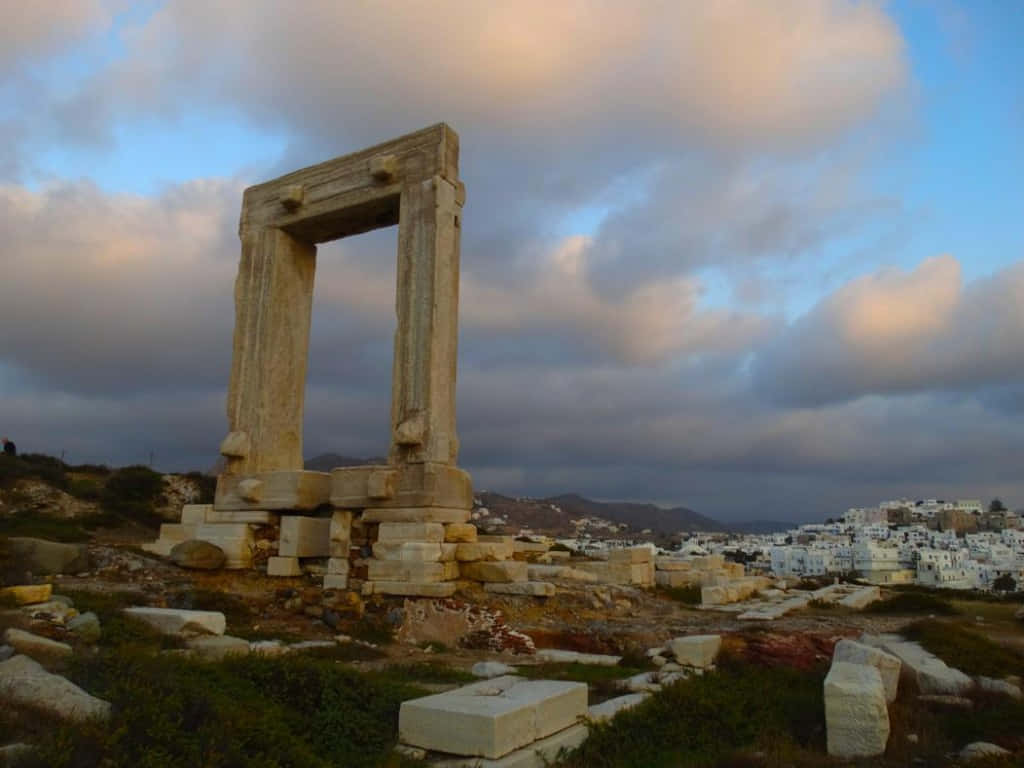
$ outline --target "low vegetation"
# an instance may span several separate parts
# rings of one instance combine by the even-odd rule
[[[931,614],[946,616],[951,616],[959,614],[959,610],[947,599],[926,592],[901,592],[870,604],[865,610],[870,613],[897,615]]]
[[[905,636],[920,643],[923,647],[950,665],[970,675],[982,675],[999,678],[1012,674],[1024,675],[1024,656],[994,642],[980,633],[951,622],[935,620],[921,620],[911,624],[902,631]]]
[[[87,768],[110,766],[161,768],[181,765],[319,768],[339,766],[415,765],[392,754],[400,701],[424,693],[413,686],[359,673],[332,660],[296,657],[230,659],[216,664],[205,664],[174,656],[106,653],[95,659],[75,662],[67,672],[73,681],[114,704],[111,722],[69,726],[46,724],[47,736],[25,766],[56,768]]]
[[[825,732],[822,691],[825,668],[808,673],[785,668],[768,668],[722,659],[718,673],[677,682],[632,710],[622,713],[608,723],[597,725],[588,740],[561,764],[567,768],[667,768],[684,765],[691,766],[740,765],[744,763],[723,761],[757,750],[773,755],[786,754],[793,765],[821,765]],[[810,759],[802,762],[798,759],[803,749],[815,750]]]

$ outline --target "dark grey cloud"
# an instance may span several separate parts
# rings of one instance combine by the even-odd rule
[[[778,402],[801,406],[815,406],[846,401],[868,395],[929,391],[974,390],[1019,382],[1024,374],[1024,317],[1019,309],[1024,298],[1024,262],[1013,263],[992,276],[964,285],[959,262],[949,255],[926,260],[910,273],[889,269],[857,279],[840,287],[761,350],[753,369],[756,389]]]

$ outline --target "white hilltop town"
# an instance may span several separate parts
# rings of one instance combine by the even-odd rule
[[[885,500],[875,507],[850,508],[841,518],[799,525],[789,530],[765,534],[706,532],[685,533],[680,548],[671,550],[646,543],[654,555],[664,558],[720,556],[721,561],[745,564],[746,574],[786,578],[836,577],[853,578],[878,586],[912,584],[938,588],[1013,591],[1024,585],[1024,528],[1019,512],[1005,510],[999,502],[990,510],[978,499]],[[591,516],[569,520],[577,535],[549,540],[573,551],[600,558],[617,549],[644,545],[645,530],[637,538],[625,533],[629,526]],[[502,527],[507,522],[500,518],[488,521],[489,511],[481,506],[474,511],[473,520]],[[522,528],[517,536],[542,542],[547,538]]]

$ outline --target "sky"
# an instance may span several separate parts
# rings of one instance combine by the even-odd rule
[[[0,2],[0,430],[26,451],[64,455],[68,462],[147,463],[168,471],[210,468],[225,432],[241,195],[244,187],[444,120],[459,133],[467,198],[463,220],[458,391],[459,464],[472,472],[475,488],[534,497],[562,493],[686,506],[721,520],[818,520],[891,498],[998,498],[1024,507],[1024,160],[1024,12],[1002,0],[870,2],[843,0],[575,0],[478,3],[474,0],[303,0],[55,0],[33,4]],[[391,228],[320,246],[306,394],[305,454],[381,455],[387,452],[397,230]]]

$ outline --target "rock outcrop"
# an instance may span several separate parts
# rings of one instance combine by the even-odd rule
[[[12,658],[0,663],[0,698],[16,705],[25,706],[52,714],[62,719],[75,722],[93,718],[108,719],[110,712],[111,704],[91,695],[63,677],[48,672],[34,660],[24,655],[17,655]]]

